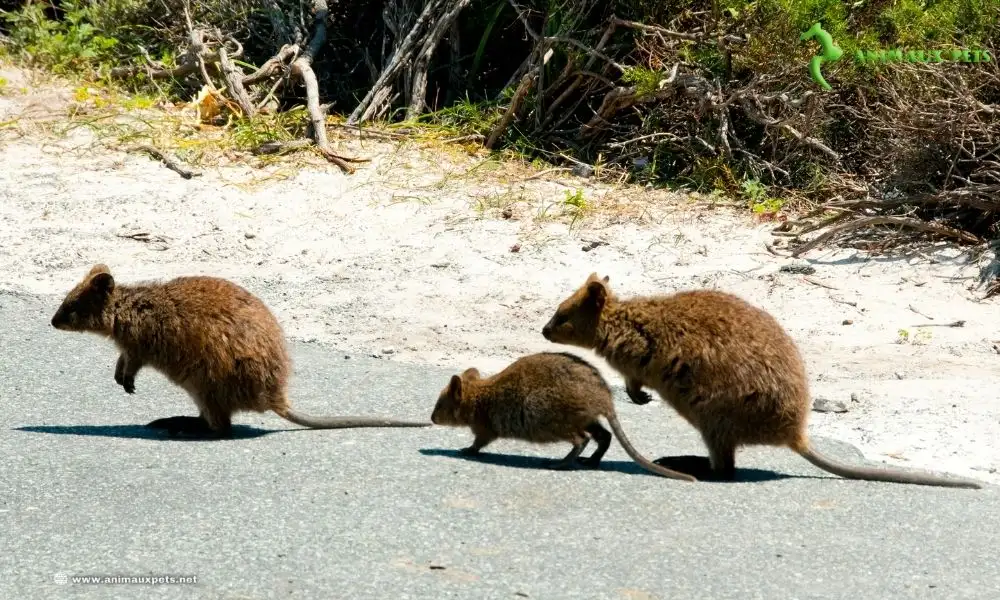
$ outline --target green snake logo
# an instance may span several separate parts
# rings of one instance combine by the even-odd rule
[[[825,62],[833,62],[840,59],[843,54],[843,50],[834,43],[831,35],[823,29],[820,23],[816,22],[807,30],[800,35],[800,41],[806,41],[816,37],[822,49],[822,54],[814,56],[809,63],[809,70],[812,77],[822,88],[828,91],[832,89],[830,85],[824,79],[821,72],[821,65]]]

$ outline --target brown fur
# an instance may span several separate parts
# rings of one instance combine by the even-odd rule
[[[591,456],[581,461],[586,466],[597,467],[610,445],[612,436],[598,421],[604,416],[627,453],[647,470],[667,477],[695,481],[692,477],[658,466],[639,454],[625,436],[615,412],[612,393],[604,379],[594,367],[580,357],[567,353],[538,353],[519,358],[499,373],[485,379],[476,368],[467,369],[460,375],[454,375],[440,394],[430,420],[437,425],[470,427],[476,437],[473,444],[461,451],[466,454],[476,454],[484,447],[498,438],[512,438],[537,443],[569,442],[574,446],[568,455],[554,464],[552,468],[565,469],[574,467],[577,459],[592,437],[599,445]]]
[[[741,446],[758,444],[790,447],[820,469],[848,478],[954,487],[980,488],[973,480],[933,476],[889,468],[881,469],[847,465],[823,456],[811,447],[806,430],[811,403],[804,363],[793,340],[770,314],[731,294],[719,291],[697,290],[620,300],[611,292],[607,277],[599,278],[596,273],[559,306],[541,333],[550,341],[594,350],[625,377],[629,397],[637,404],[645,404],[653,398],[641,388],[650,387],[700,433],[709,451],[708,461],[699,457],[665,457],[654,462],[688,472],[699,471],[714,479],[731,480],[735,477],[735,452]]]
[[[63,331],[90,332],[112,339],[120,351],[114,378],[129,394],[135,391],[134,378],[142,367],[153,367],[188,392],[199,409],[199,417],[174,417],[155,420],[148,425],[170,431],[228,436],[233,413],[240,411],[264,412],[269,410],[294,423],[313,428],[424,426],[431,424],[372,418],[336,417],[311,417],[293,411],[286,394],[291,365],[281,326],[264,303],[245,289],[225,279],[203,276],[180,277],[164,282],[118,285],[105,264],[94,265],[85,278],[68,293],[51,321],[54,327]]]

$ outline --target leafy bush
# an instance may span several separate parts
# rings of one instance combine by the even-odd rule
[[[0,12],[0,16],[7,25],[11,44],[26,58],[37,65],[50,68],[57,72],[77,71],[90,68],[109,60],[118,42],[115,38],[102,35],[94,25],[94,8],[78,5],[71,1],[65,1],[60,5],[64,13],[61,20],[50,19],[46,12],[46,5],[38,3],[28,3],[19,10],[12,12]]]

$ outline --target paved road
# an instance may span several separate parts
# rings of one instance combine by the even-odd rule
[[[150,370],[139,374],[135,396],[128,396],[113,383],[114,349],[96,337],[58,332],[47,326],[56,301],[0,295],[1,372],[0,483],[0,598],[398,598],[803,599],[1000,598],[1000,496],[997,489],[957,490],[839,480],[823,473],[788,451],[755,448],[741,453],[741,482],[686,484],[645,474],[614,444],[601,471],[556,472],[541,468],[545,460],[561,457],[569,448],[497,442],[487,462],[458,458],[453,452],[471,440],[469,432],[446,428],[320,431],[299,430],[271,414],[242,416],[238,439],[212,442],[161,439],[138,425],[161,416],[193,413],[187,397]],[[295,345],[296,376],[292,384],[293,401],[304,410],[426,419],[450,372],[346,355],[315,345]],[[703,452],[695,435],[662,405],[634,406],[618,395],[621,418],[634,443],[649,456]],[[57,575],[196,575],[195,585],[94,585],[57,583]],[[820,439],[823,449],[860,462],[860,454],[848,445]]]

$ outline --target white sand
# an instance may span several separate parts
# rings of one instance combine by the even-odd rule
[[[614,292],[624,296],[706,286],[734,292],[774,313],[803,349],[816,397],[844,402],[847,413],[813,413],[810,432],[856,444],[868,457],[892,463],[952,472],[1000,483],[1000,309],[996,300],[981,302],[980,267],[944,246],[938,254],[906,259],[867,259],[853,250],[816,249],[806,256],[817,271],[811,278],[837,288],[829,289],[807,282],[803,276],[777,271],[788,261],[763,249],[771,228],[725,210],[701,207],[685,196],[611,187],[571,176],[545,177],[521,183],[494,164],[444,151],[345,139],[343,153],[375,159],[350,176],[329,165],[291,171],[288,179],[249,187],[240,185],[253,171],[244,158],[187,181],[147,157],[102,149],[84,128],[63,139],[46,138],[23,125],[0,130],[0,289],[53,295],[53,305],[95,262],[106,262],[122,281],[200,273],[231,277],[262,297],[275,311],[292,339],[322,342],[347,353],[382,356],[386,360],[497,370],[522,353],[558,348],[541,338],[540,329],[558,303],[595,271],[610,277]],[[38,87],[23,95],[23,73],[0,68],[9,85],[0,94],[0,123],[24,114],[64,114],[70,94]],[[563,211],[565,194],[579,189],[595,211],[571,230],[568,218],[539,218]],[[135,231],[166,237],[164,245],[117,236]],[[918,328],[917,324],[959,321],[966,326]],[[602,240],[608,244],[583,252],[584,240]],[[615,384],[622,380],[593,358]],[[900,344],[899,330],[908,330],[909,339]],[[499,215],[505,206],[513,212],[508,220]],[[678,418],[664,406],[663,418]]]

